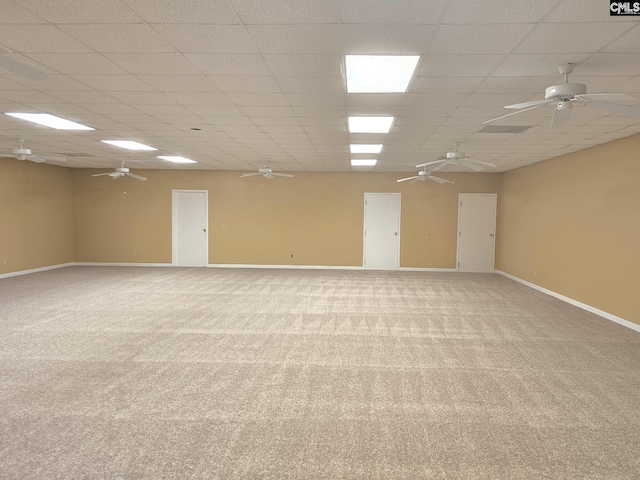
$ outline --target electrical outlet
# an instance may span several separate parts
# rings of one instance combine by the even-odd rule
[[[290,256],[293,260],[294,256],[292,253]]]

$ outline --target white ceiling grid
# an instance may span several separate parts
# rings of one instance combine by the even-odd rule
[[[41,83],[0,68],[0,108],[4,112],[47,112],[97,128],[90,132],[57,131],[0,115],[0,153],[16,148],[19,137],[36,153],[67,155],[66,167],[112,167],[125,159],[132,168],[253,169],[267,164],[275,169],[294,171],[363,171],[408,172],[417,164],[437,158],[458,141],[469,157],[497,164],[495,171],[505,171],[640,132],[640,120],[589,107],[574,107],[571,126],[565,132],[550,132],[552,107],[544,107],[502,120],[498,125],[531,126],[522,133],[482,133],[483,121],[507,113],[502,105],[544,98],[545,87],[562,82],[556,66],[568,62],[578,63],[570,81],[585,83],[589,93],[622,92],[640,99],[640,24],[635,17],[610,17],[607,3],[599,0],[513,0],[507,3],[497,0],[410,0],[399,2],[376,0],[70,0],[55,2],[41,0],[3,0],[0,10],[0,44],[13,51],[12,58],[49,74]],[[407,94],[346,94],[343,57],[347,54],[416,54],[422,56]],[[347,119],[349,115],[396,116],[390,134],[348,134]],[[131,152],[100,143],[102,139],[128,139],[154,146],[159,152]],[[349,154],[349,143],[383,143],[381,154]],[[155,155],[182,155],[197,160],[198,164],[173,164],[157,159]],[[376,167],[351,168],[349,159],[378,157]]]

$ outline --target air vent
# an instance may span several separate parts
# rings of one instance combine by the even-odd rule
[[[492,125],[488,125],[478,132],[479,133],[513,134],[522,133],[533,126],[508,126]]]

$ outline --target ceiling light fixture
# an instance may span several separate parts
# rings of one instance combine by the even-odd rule
[[[347,93],[402,93],[406,92],[419,60],[420,56],[409,56],[397,55],[393,56],[377,55],[346,55],[345,60],[346,67]]]
[[[185,157],[179,156],[157,156],[157,158],[171,162],[176,163],[198,163],[198,162]]]
[[[138,142],[133,141],[115,140],[102,140],[102,142],[115,146],[131,150],[137,150],[154,151],[158,149]]]
[[[350,144],[350,153],[381,153],[383,146],[383,144]]]
[[[374,166],[376,165],[377,161],[376,159],[351,159],[351,166]]]
[[[348,128],[350,133],[389,133],[390,130],[395,117],[358,117],[352,116],[348,118]]]
[[[43,113],[23,113],[5,112],[6,115],[52,128],[60,130],[95,130],[94,128],[87,126],[49,114]]]

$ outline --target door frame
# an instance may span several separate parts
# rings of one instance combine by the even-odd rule
[[[460,243],[460,209],[463,196],[490,196],[494,198],[494,211],[492,236],[493,240],[492,259],[491,263],[492,267],[490,271],[486,272],[477,272],[480,273],[488,273],[495,272],[495,261],[496,239],[497,213],[497,193],[459,193],[458,204],[458,214],[456,242],[456,271],[463,272],[466,272],[459,267]]]
[[[401,216],[401,193],[397,192],[364,192],[363,213],[363,269],[367,269],[366,264],[366,217],[367,199],[367,195],[393,195],[398,197],[398,221],[397,230],[398,234],[397,247],[397,269],[394,270],[400,270],[400,256]]]
[[[209,227],[208,222],[209,218],[208,207],[208,190],[173,189],[172,192],[172,265],[177,267],[177,253],[178,249],[177,240],[177,211],[176,194],[183,193],[205,193],[205,226],[207,235],[205,237],[205,267],[208,266],[209,260]]]

